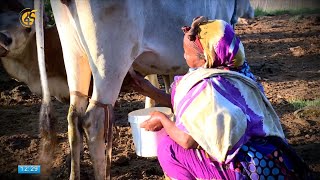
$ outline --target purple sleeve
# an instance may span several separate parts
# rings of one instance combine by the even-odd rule
[[[171,102],[173,106],[174,104],[174,96],[176,91],[176,87],[177,83],[181,80],[183,76],[176,76],[174,77],[174,81],[171,85]],[[184,132],[189,134],[189,133],[185,127],[179,120],[177,117],[176,121],[176,125],[180,130],[184,131]]]
[[[176,90],[176,87],[178,83],[183,77],[184,76],[175,76],[174,79],[173,83],[171,85],[171,104],[174,105],[174,98]]]

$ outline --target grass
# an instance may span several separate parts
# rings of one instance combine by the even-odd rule
[[[300,109],[307,106],[320,106],[320,99],[315,99],[317,100],[294,100],[289,103],[296,109]]]
[[[260,8],[256,8],[255,11],[255,17],[262,16],[271,16],[287,14],[292,15],[296,15],[313,14],[320,14],[320,8],[312,9],[307,8],[297,9],[281,10],[277,10],[265,11]]]

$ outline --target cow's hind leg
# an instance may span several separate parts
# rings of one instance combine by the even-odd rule
[[[165,88],[166,93],[170,94],[170,88],[171,84],[173,81],[173,75],[169,74],[171,75],[162,75],[162,77],[164,82]]]
[[[87,138],[87,142],[89,147],[90,154],[94,169],[95,179],[99,180],[105,178],[110,179],[111,158],[112,146],[112,136],[113,114],[113,108],[111,104],[103,104],[93,100],[91,100],[87,110],[85,118],[83,122],[83,127]]]

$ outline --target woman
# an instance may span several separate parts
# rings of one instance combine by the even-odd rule
[[[184,56],[190,69],[186,75],[176,77],[172,87],[171,97],[154,87],[139,74],[130,74],[135,82],[137,91],[154,99],[163,105],[173,108],[176,122],[172,122],[166,115],[160,112],[153,112],[150,119],[141,124],[142,128],[151,131],[157,131],[164,128],[169,135],[162,140],[158,148],[158,159],[166,177],[173,179],[302,179],[309,178],[307,168],[303,162],[287,144],[279,120],[270,103],[264,95],[262,86],[256,81],[246,62],[243,45],[229,24],[221,20],[208,21],[203,17],[199,17],[193,22],[191,27],[182,27],[185,34],[183,42]]]

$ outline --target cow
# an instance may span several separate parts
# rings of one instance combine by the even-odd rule
[[[254,10],[250,3],[249,3],[245,1],[239,1],[235,0],[234,13],[231,19],[231,24],[234,26],[238,22],[239,18],[249,19],[253,19],[254,17]]]
[[[14,51],[9,51],[6,56],[1,57],[1,61],[5,69],[10,76],[22,82],[26,83],[30,90],[34,93],[41,95],[41,87],[39,71],[38,67],[38,63],[36,47],[35,34],[33,34],[30,40],[26,44],[24,51],[20,53],[15,54]],[[56,27],[52,27],[45,30],[45,39],[46,43],[45,45],[46,63],[47,69],[48,76],[49,82],[49,89],[52,95],[57,99],[62,102],[66,102],[69,98],[69,93],[64,64],[61,46],[59,45],[60,41],[58,35]]]
[[[1,0],[0,2],[2,5],[0,13],[1,20],[0,29],[1,29],[0,36],[0,55],[2,63],[8,74],[22,82],[26,83],[32,92],[41,95],[41,87],[37,62],[35,39],[35,35],[32,28],[26,28],[22,27],[17,19],[18,19],[19,12],[25,8],[32,8],[33,4],[32,1],[22,1],[15,0],[7,1]],[[67,83],[60,42],[56,28],[52,27],[53,28],[46,28],[44,33],[46,38],[45,43],[46,66],[51,68],[47,68],[49,89],[52,96],[56,97],[59,101],[66,102],[69,98],[69,93]],[[254,12],[250,4],[243,1],[238,1],[235,6],[236,10],[234,13],[233,17],[253,18]],[[170,80],[172,81],[172,77],[170,78],[164,74],[163,78],[165,85],[166,91],[169,92]],[[159,87],[159,84],[156,75],[147,75],[146,78],[150,80],[155,85]],[[147,98],[146,99],[145,108],[154,106],[154,102]],[[10,37],[16,37],[11,47],[20,47],[18,48],[10,48],[10,52],[6,47],[12,40]],[[232,18],[231,22],[236,23]]]
[[[0,19],[1,19],[0,26],[0,56],[3,66],[9,75],[22,82],[26,83],[29,88],[32,92],[41,95],[41,89],[40,76],[39,74],[35,34],[34,27],[26,28],[21,25],[19,21],[19,13],[26,8],[33,8],[33,4],[32,1],[16,1],[18,0],[5,1],[1,0]],[[45,44],[46,64],[48,77],[50,94],[62,102],[66,102],[69,98],[69,90],[67,82],[60,41],[56,27],[55,26],[44,29],[45,39]]]
[[[111,150],[111,137],[113,105],[118,95],[123,79],[130,67],[144,75],[153,74],[167,75],[172,74],[184,74],[187,70],[187,66],[183,58],[182,41],[183,33],[179,31],[181,26],[190,24],[193,18],[202,14],[212,19],[223,19],[230,22],[236,8],[235,2],[239,3],[250,4],[249,0],[228,1],[218,0],[209,0],[196,2],[188,1],[175,1],[165,0],[159,1],[137,0],[126,0],[117,1],[113,0],[101,1],[72,1],[64,0],[63,2],[52,0],[51,3],[61,41],[68,85],[68,95],[70,91],[70,105],[68,117],[68,132],[71,154],[71,168],[70,179],[79,179],[80,175],[80,146],[81,142],[80,131],[83,129],[87,138],[94,169],[95,179],[110,178]],[[26,42],[31,38],[22,30],[16,33],[12,30],[4,31],[1,27],[0,40],[0,53],[7,54],[14,52],[16,46]],[[50,135],[51,120],[50,99],[50,75],[48,71],[48,79],[41,77],[43,99],[40,123],[44,130],[50,132],[40,136]],[[91,76],[93,76],[93,94],[89,101],[88,93]],[[38,14],[36,20],[40,20],[43,16]],[[34,29],[30,29],[29,35],[33,33]],[[107,159],[105,159],[105,150],[107,150]],[[47,164],[52,160],[46,158]],[[107,149],[104,142],[105,138],[107,142]],[[38,69],[43,69],[44,63]],[[45,76],[42,70],[41,76]],[[47,66],[49,72],[51,67]]]
[[[191,23],[193,18],[199,15],[203,15],[213,19],[222,19],[230,22],[235,8],[235,2],[220,0],[212,1],[172,1],[168,0],[156,1],[143,0],[111,1],[67,1],[61,2],[52,0],[51,4],[62,44],[63,53],[70,93],[70,106],[68,118],[68,126],[71,155],[71,170],[70,179],[78,179],[80,175],[79,156],[80,137],[79,123],[86,134],[96,179],[110,178],[111,150],[112,139],[111,135],[113,106],[120,90],[121,84],[130,67],[144,74],[181,74],[186,72],[187,67],[182,55],[183,51],[181,46],[182,38],[180,27]],[[93,91],[91,99],[87,98],[91,74],[93,78]],[[49,108],[50,99],[44,97],[45,108]],[[107,148],[103,140],[107,140]],[[105,150],[108,152],[105,160]]]
[[[19,21],[19,13],[26,8],[33,8],[33,4],[32,1],[15,0],[7,1],[1,0],[2,7],[0,9],[0,16],[1,20],[0,25],[0,56],[3,67],[10,76],[26,84],[33,93],[41,95],[41,87],[37,55],[35,30],[34,32],[34,27],[26,28],[21,25]],[[44,29],[45,41],[45,52],[46,66],[51,68],[46,68],[48,76],[48,80],[49,90],[52,96],[53,96],[61,102],[68,102],[69,96],[69,91],[63,59],[62,51],[60,41],[56,27],[55,25]],[[158,82],[153,76],[151,80],[154,85]],[[146,100],[146,107],[150,107],[152,103]]]
[[[27,84],[31,91],[37,94],[41,94],[41,87],[37,63],[35,39],[35,35],[32,28],[23,28],[18,21],[18,16],[22,9],[29,7],[29,8],[33,7],[32,1],[23,1],[13,0],[9,1],[1,0],[0,2],[2,5],[0,13],[1,20],[0,45],[0,55],[4,67],[11,76]],[[45,36],[46,64],[48,73],[49,89],[52,95],[61,101],[66,101],[69,97],[65,71],[64,69],[62,53],[61,47],[57,32],[55,27],[45,29]],[[235,6],[236,10],[233,17],[253,18],[254,13],[253,9],[249,3],[245,3],[239,0]],[[16,37],[11,47],[20,46],[19,48],[10,48],[10,52],[6,47],[13,39],[9,37]],[[148,77],[156,86],[157,82],[156,76],[148,75]],[[169,88],[168,77],[164,76],[164,82],[168,84],[165,85],[167,93]],[[231,20],[235,23],[237,21]],[[1,30],[5,29],[5,31]],[[20,45],[13,45],[18,44]]]
[[[0,12],[1,21],[0,26],[0,56],[3,67],[10,76],[26,84],[33,93],[41,95],[41,87],[37,56],[36,43],[34,28],[26,28],[22,26],[19,21],[19,13],[24,9],[33,7],[32,1],[15,0],[7,1],[1,0],[0,2],[2,5]],[[61,102],[67,102],[69,98],[69,93],[60,41],[56,27],[52,26],[44,29],[45,41],[45,53],[46,65],[47,69],[49,90],[52,96]],[[146,78],[150,79],[151,83],[158,87],[160,86],[156,75],[147,75]],[[151,99],[147,98],[146,99],[145,107],[147,108],[156,105]],[[166,86],[168,93],[168,83]],[[17,38],[10,38],[15,37]]]

